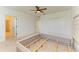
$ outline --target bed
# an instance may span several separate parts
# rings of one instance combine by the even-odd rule
[[[47,39],[47,38],[40,34],[36,34],[38,33],[31,35],[20,40],[19,39],[17,43],[17,47],[16,47],[18,52],[37,52],[42,46],[43,48],[44,43],[46,43]]]

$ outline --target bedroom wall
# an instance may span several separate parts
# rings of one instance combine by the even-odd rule
[[[19,37],[26,36],[35,32],[35,20],[34,16],[32,16],[28,14],[17,11],[5,8],[6,7],[0,7],[0,41],[4,41],[5,39],[5,16],[9,15],[10,16],[14,16],[16,20],[17,17],[17,20],[17,36]],[[13,26],[15,27],[16,25],[16,24]],[[16,30],[16,28],[13,29]],[[16,23],[16,21],[13,22],[15,22]],[[15,32],[16,32],[16,31],[15,30]]]
[[[79,7],[73,7],[73,34],[74,42],[74,46],[77,52],[78,50],[79,52]]]
[[[26,16],[20,16],[17,21],[17,27],[18,25],[17,32],[18,37],[24,37],[29,35],[35,33],[35,18],[32,16],[26,14]]]
[[[4,34],[5,28],[5,22],[3,21],[5,21],[3,16],[0,14],[0,42],[5,40],[5,32]]]
[[[72,39],[72,11],[70,10],[65,10],[67,11],[56,12],[58,13],[53,13],[41,16],[41,18],[39,22],[39,26],[38,24],[40,30],[38,31],[41,33],[48,34],[54,36],[62,37],[65,38]]]

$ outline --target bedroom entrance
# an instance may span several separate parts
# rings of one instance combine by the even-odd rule
[[[6,38],[11,39],[14,37],[15,37],[15,25],[14,27],[15,23],[14,20],[15,22],[15,17],[13,16],[7,16],[5,17],[6,21],[6,26],[5,24],[6,31],[5,29],[6,33]]]
[[[14,24],[16,24],[15,20],[16,22],[16,17],[14,16],[6,16],[4,17],[5,23],[4,22],[5,26],[5,41],[4,41],[0,43],[0,52],[16,52],[16,34],[15,36],[16,30],[15,32],[16,25]]]

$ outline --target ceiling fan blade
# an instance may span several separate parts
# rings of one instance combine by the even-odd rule
[[[42,10],[47,10],[47,8],[42,8],[44,9],[39,9]]]
[[[39,9],[39,7],[37,6],[35,6],[38,11]]]
[[[45,13],[41,10],[40,11],[41,13]]]

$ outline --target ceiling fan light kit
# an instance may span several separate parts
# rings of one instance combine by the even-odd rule
[[[35,12],[38,13],[42,13],[39,11]]]

